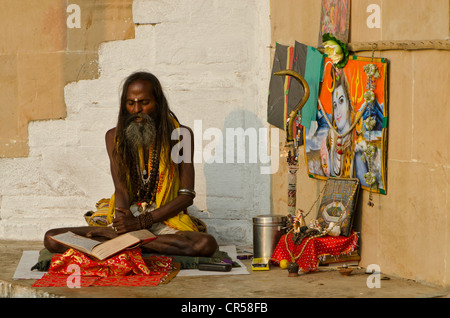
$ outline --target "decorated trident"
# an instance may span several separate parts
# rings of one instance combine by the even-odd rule
[[[306,103],[309,97],[310,93],[309,87],[305,79],[298,73],[294,71],[290,70],[282,70],[284,71],[275,72],[274,75],[283,76],[292,76],[303,86],[304,90],[304,96],[300,102],[289,114],[286,125],[287,125],[286,143],[285,145],[288,150],[288,159],[287,157],[288,165],[288,214],[295,215],[296,211],[296,175],[298,168],[298,164],[296,160],[295,161],[297,149],[295,139],[293,135],[293,130],[295,118],[300,114],[301,117],[301,110]]]

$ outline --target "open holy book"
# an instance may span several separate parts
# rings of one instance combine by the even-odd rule
[[[127,248],[149,242],[157,238],[154,234],[149,231],[144,229],[145,230],[139,230],[126,233],[104,242],[102,242],[95,240],[69,232],[56,235],[51,237],[54,240],[65,245],[92,256],[100,260],[103,260]]]

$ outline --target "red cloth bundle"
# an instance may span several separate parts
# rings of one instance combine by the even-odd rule
[[[155,286],[173,270],[171,257],[159,256],[152,257],[144,260],[139,248],[126,250],[105,260],[99,261],[92,259],[85,254],[71,248],[64,253],[53,256],[49,270],[44,276],[33,284],[33,287],[61,287],[78,285],[75,287],[100,286]]]
[[[300,245],[295,245],[293,241],[293,233],[289,233],[282,236],[279,241],[272,255],[272,260],[275,264],[279,264],[281,260],[286,260],[291,261],[290,251],[294,257],[300,253],[305,245],[306,246],[301,256],[296,261],[301,271],[308,272],[316,270],[320,260],[319,258],[328,255],[336,256],[349,253],[355,250],[358,240],[357,233],[353,231],[350,236],[339,236],[335,237],[329,236],[325,236],[308,240],[309,237],[304,238]],[[286,244],[286,236],[287,234],[287,240],[289,251],[287,249]]]

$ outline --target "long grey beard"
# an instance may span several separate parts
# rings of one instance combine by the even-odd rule
[[[141,146],[144,148],[148,148],[154,141],[156,136],[156,126],[154,120],[149,116],[145,114],[140,114],[136,115],[131,115],[127,120],[127,124],[125,130],[125,135],[127,142],[129,146],[134,152]],[[134,122],[135,119],[140,117],[144,118],[144,121],[139,123]]]

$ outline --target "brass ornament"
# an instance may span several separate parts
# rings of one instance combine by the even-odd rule
[[[309,98],[310,92],[309,86],[305,79],[298,73],[292,70],[285,70],[279,71],[274,73],[274,75],[281,76],[292,76],[303,86],[304,90],[304,95],[302,99],[295,109],[290,112],[288,117],[287,141],[293,141],[293,125],[295,118],[304,106]]]

